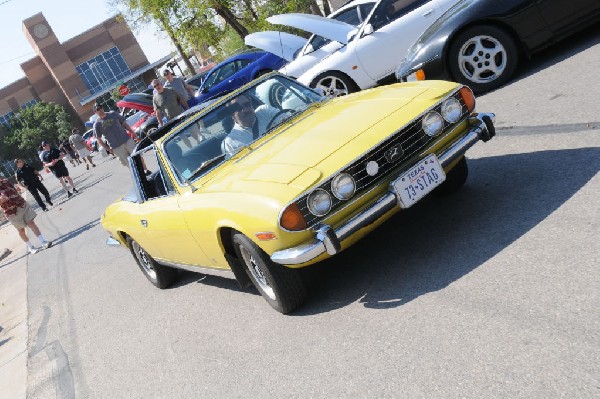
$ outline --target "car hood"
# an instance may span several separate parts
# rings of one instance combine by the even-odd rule
[[[288,26],[319,35],[331,40],[337,41],[343,44],[347,44],[349,33],[356,30],[356,26],[325,17],[309,14],[291,13],[276,15],[267,18],[268,22],[275,24]]]
[[[274,54],[288,61],[293,61],[295,52],[306,44],[306,39],[299,36],[283,32],[273,31],[264,31],[262,32],[257,32],[247,35],[244,40],[247,45],[255,47]]]
[[[409,123],[456,87],[456,83],[428,81],[417,84],[407,83],[382,87],[335,99],[315,106],[258,142],[248,149],[244,149],[222,167],[211,173],[211,184],[202,183],[205,189],[221,191],[239,191],[261,194],[277,191],[272,184],[286,185],[285,195],[298,195],[322,179],[336,173],[339,169],[352,162],[400,128]]]

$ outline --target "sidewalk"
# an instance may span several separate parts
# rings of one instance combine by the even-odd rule
[[[27,251],[16,230],[10,223],[6,222],[0,226],[0,257],[6,249],[13,251],[0,261],[0,398],[21,399],[26,397],[27,383],[27,360],[28,354],[27,350],[28,328],[27,319],[28,315],[27,302]]]

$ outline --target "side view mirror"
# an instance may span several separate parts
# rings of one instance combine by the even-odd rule
[[[304,54],[306,54],[310,53],[314,51],[314,49],[313,45],[309,43],[310,44],[307,44],[304,50]]]
[[[353,40],[356,36],[357,32],[358,34],[358,29],[355,29],[351,31],[347,34],[347,42],[349,42]]]
[[[204,94],[208,92],[208,87],[204,86],[200,89],[200,92]]]
[[[363,30],[363,35],[369,35],[373,33],[374,31],[373,26],[370,24],[366,24]]]

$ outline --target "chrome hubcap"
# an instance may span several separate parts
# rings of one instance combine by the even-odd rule
[[[315,88],[323,93],[326,97],[336,97],[345,95],[350,94],[347,85],[341,80],[333,76],[326,76],[318,81]]]
[[[275,294],[273,290],[268,283],[259,265],[254,258],[250,252],[244,247],[240,245],[240,251],[244,261],[253,277],[260,287],[260,288],[271,300],[276,300]]]
[[[500,77],[504,71],[507,65],[507,51],[499,41],[493,37],[489,36],[475,36],[467,41],[461,48],[459,53],[458,64],[461,73],[468,79],[475,83],[488,83]]]
[[[134,249],[136,252],[141,265],[147,275],[154,280],[156,280],[156,273],[152,266],[152,264],[147,254],[144,249],[140,247],[137,243],[134,243]]]

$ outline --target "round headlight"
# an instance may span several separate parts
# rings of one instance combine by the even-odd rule
[[[327,214],[330,210],[332,205],[332,199],[329,193],[322,189],[317,189],[310,194],[307,199],[307,205],[309,210],[313,215],[318,216],[323,216]]]
[[[434,111],[428,113],[423,117],[422,122],[422,127],[424,131],[427,135],[432,137],[436,136],[440,134],[443,128],[443,120],[442,116],[438,113]]]
[[[353,196],[356,189],[356,185],[354,180],[351,175],[345,173],[341,173],[334,178],[331,183],[331,188],[333,195],[337,198],[341,200],[347,200]]]
[[[441,111],[442,115],[445,120],[450,123],[454,123],[458,121],[462,113],[462,109],[461,105],[458,100],[454,98],[450,98],[446,100],[442,103]]]

